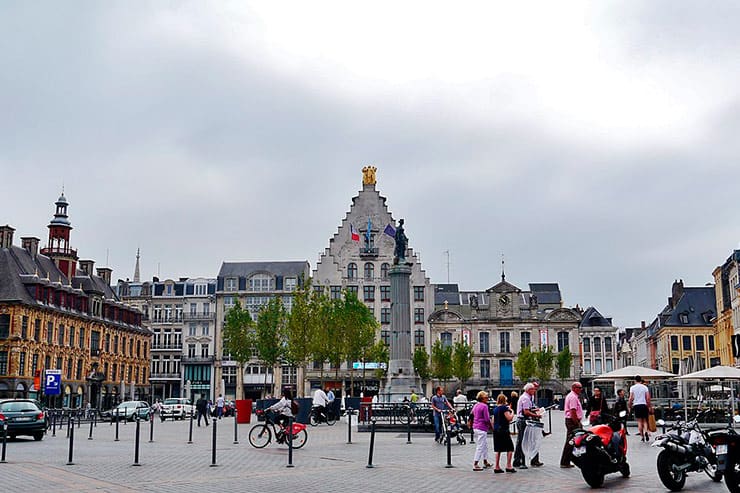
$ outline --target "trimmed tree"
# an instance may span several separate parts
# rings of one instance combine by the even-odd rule
[[[427,380],[430,376],[429,354],[427,352],[424,346],[418,346],[415,350],[413,356],[413,366],[415,371],[422,381]]]
[[[226,319],[223,330],[223,343],[224,349],[237,363],[237,374],[236,399],[240,400],[244,398],[243,391],[243,378],[244,366],[251,358],[254,350],[255,330],[255,325],[248,311],[243,309],[237,298],[232,308],[226,314]]]
[[[370,309],[352,292],[346,292],[340,314],[343,336],[344,347],[343,352],[349,364],[357,360],[361,360],[373,344],[378,323]],[[350,367],[350,390],[347,395],[354,396],[354,378],[355,372],[353,367]],[[365,375],[363,366],[363,377]]]
[[[531,350],[531,346],[525,346],[520,351],[514,364],[514,370],[519,379],[523,382],[530,380],[535,374],[537,366],[536,356]]]
[[[536,359],[536,368],[535,375],[540,383],[542,384],[551,378],[552,374],[555,357],[555,354],[550,346],[545,347],[541,347],[539,351],[535,353]]]
[[[452,345],[444,345],[441,340],[436,340],[432,347],[431,362],[432,376],[442,382],[447,382],[453,377],[452,362]]]
[[[255,342],[254,346],[260,360],[265,366],[274,368],[283,357],[285,345],[285,339],[286,311],[280,297],[272,297],[260,310],[257,320],[255,334]],[[265,393],[267,393],[267,379],[268,371],[265,374]],[[278,395],[280,389],[275,389]]]
[[[305,395],[305,372],[308,362],[312,355],[312,341],[320,329],[320,313],[321,295],[313,290],[310,281],[305,283],[294,293],[291,311],[287,319],[285,335],[285,357],[289,364],[296,366],[300,370],[297,381],[297,395]]]
[[[558,353],[556,359],[557,375],[563,385],[564,385],[564,381],[570,377],[571,367],[573,356],[568,346],[566,346],[563,350]]]
[[[459,341],[454,344],[452,358],[452,371],[454,376],[460,380],[460,386],[464,391],[465,382],[473,376],[473,352],[471,346],[461,341]]]

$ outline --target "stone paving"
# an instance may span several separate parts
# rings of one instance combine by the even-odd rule
[[[490,471],[472,472],[473,445],[452,445],[452,468],[446,468],[446,447],[435,443],[432,435],[420,434],[412,436],[412,444],[407,444],[406,433],[390,432],[375,434],[374,468],[367,468],[370,433],[352,433],[352,444],[347,444],[347,422],[308,428],[309,440],[303,449],[294,451],[294,468],[287,468],[287,447],[273,443],[264,449],[255,449],[248,443],[247,434],[253,424],[238,425],[239,444],[234,444],[234,418],[225,418],[218,422],[217,467],[210,467],[212,427],[194,427],[194,444],[188,444],[188,422],[155,422],[154,442],[149,444],[149,423],[142,422],[139,467],[133,467],[135,424],[119,425],[120,442],[114,442],[114,426],[102,422],[93,431],[94,440],[88,440],[89,427],[83,426],[75,431],[74,465],[67,466],[68,444],[65,433],[58,430],[56,438],[49,434],[41,443],[22,437],[7,443],[7,463],[0,464],[0,490],[4,492],[132,492],[139,491],[168,492],[285,491],[330,493],[362,490],[375,492],[475,490],[504,488],[508,493],[541,491],[547,489],[574,492],[589,491],[577,468],[561,469],[558,465],[564,439],[563,413],[555,411],[553,415],[553,434],[543,439],[541,453],[545,467],[521,470],[514,474],[494,474]],[[634,435],[629,437],[629,459],[633,475],[626,480],[617,474],[607,476],[604,488],[626,492],[667,491],[658,480],[654,461],[659,450],[642,443]],[[714,484],[703,474],[694,473],[689,475],[684,492],[727,492],[724,483]]]

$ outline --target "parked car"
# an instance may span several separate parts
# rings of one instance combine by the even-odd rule
[[[162,403],[160,411],[160,418],[163,422],[168,418],[181,420],[189,417],[194,414],[195,408],[188,399],[182,398],[168,398]]]
[[[148,420],[150,416],[151,412],[149,405],[143,401],[127,401],[121,403],[114,408],[101,412],[101,419],[106,420],[124,420],[133,421],[138,417],[139,419]]]
[[[45,414],[33,399],[2,399],[0,402],[0,425],[7,424],[7,430],[8,438],[14,438],[19,435],[28,436],[32,436],[34,440],[39,441],[43,439],[46,428]],[[0,426],[0,437],[4,433]]]

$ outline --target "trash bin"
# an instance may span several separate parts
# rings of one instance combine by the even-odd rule
[[[236,413],[237,424],[248,424],[251,422],[252,406],[252,401],[248,399],[243,400],[235,400],[237,415]]]

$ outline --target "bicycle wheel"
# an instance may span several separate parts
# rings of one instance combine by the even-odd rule
[[[263,448],[271,442],[272,434],[270,430],[268,425],[264,424],[258,424],[251,428],[249,435],[249,441],[252,446],[256,448]]]
[[[311,427],[312,426],[316,426],[319,424],[318,417],[315,412],[311,412],[310,415],[309,419]]]
[[[334,425],[336,421],[336,417],[333,412],[327,412],[326,417],[326,421],[329,427]]]
[[[306,443],[308,439],[308,435],[305,429],[293,435],[293,448],[298,449],[302,448]]]

